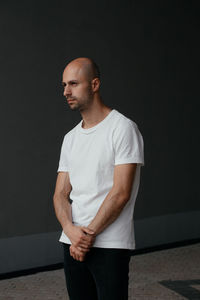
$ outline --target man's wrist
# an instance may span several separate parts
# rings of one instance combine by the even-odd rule
[[[96,237],[98,233],[97,232],[96,228],[91,224],[92,225],[88,225],[87,228],[93,231],[93,232],[92,236],[93,235]]]
[[[67,222],[63,228],[64,234],[65,232],[68,236],[68,234],[71,230],[73,227],[74,226],[72,222]]]
[[[97,233],[94,227],[89,225],[88,224],[87,228],[93,231],[92,232],[91,235],[90,233],[86,233],[88,234],[93,236],[94,238],[95,239],[97,235]]]

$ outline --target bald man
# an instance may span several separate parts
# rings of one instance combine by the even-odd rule
[[[104,104],[100,95],[100,74],[98,66],[92,59],[82,57],[71,61],[64,70],[62,81],[64,89],[64,95],[71,110],[78,110],[82,117],[80,122],[64,136],[61,151],[54,197],[54,204],[56,215],[63,229],[60,239],[64,248],[64,268],[67,287],[70,300],[128,300],[128,275],[131,249],[135,249],[135,241],[133,221],[133,214],[140,181],[140,169],[144,164],[144,145],[142,136],[136,123],[125,116],[115,109],[111,108]]]

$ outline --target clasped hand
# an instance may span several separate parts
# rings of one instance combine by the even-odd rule
[[[93,244],[95,240],[95,235],[94,231],[86,227],[76,226],[72,225],[68,231],[67,234],[72,244],[71,243],[70,250],[70,255],[75,259],[81,261],[83,261],[87,252],[89,251]]]

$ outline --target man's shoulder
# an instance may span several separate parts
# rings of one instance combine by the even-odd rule
[[[67,139],[73,138],[73,137],[77,131],[77,130],[80,125],[81,121],[69,131],[64,135],[64,140],[69,140]]]
[[[115,111],[115,121],[113,125],[118,128],[119,128],[136,127],[137,127],[137,126],[136,122],[131,119],[120,112],[116,110]]]

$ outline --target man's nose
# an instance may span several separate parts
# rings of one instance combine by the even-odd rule
[[[69,86],[66,85],[64,88],[64,90],[63,94],[65,97],[69,95],[71,95],[71,88],[70,90]]]

